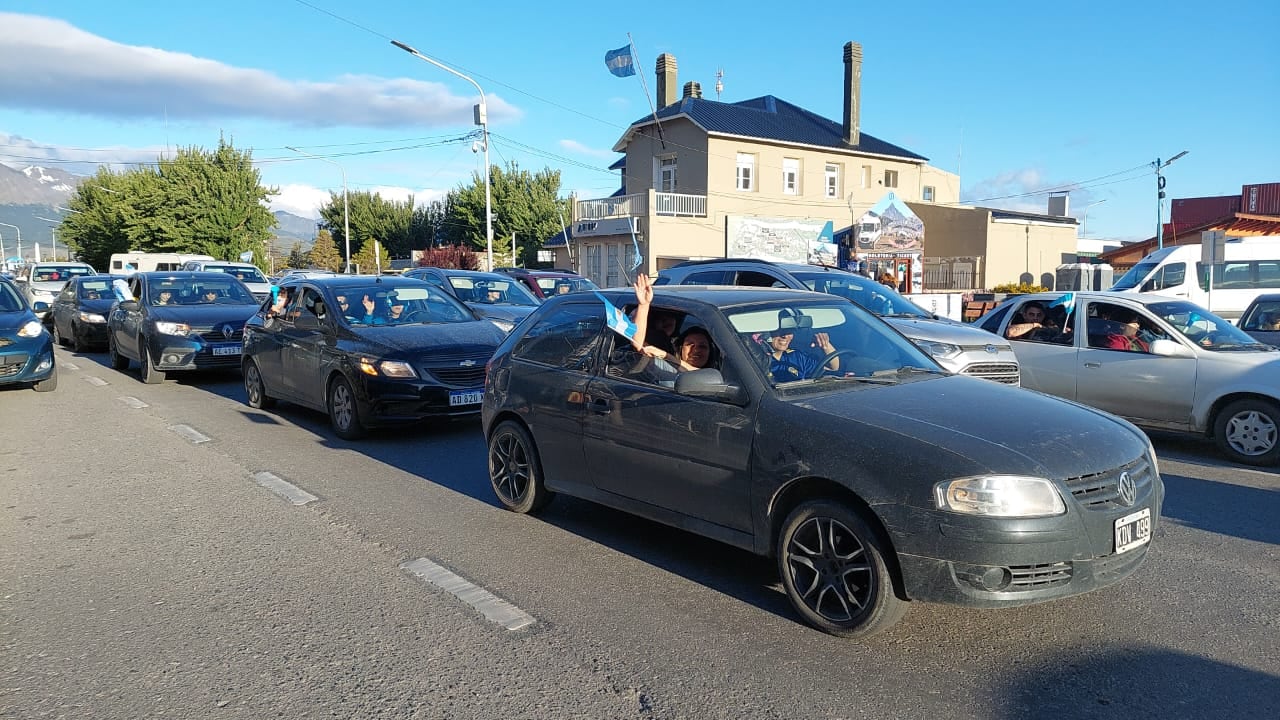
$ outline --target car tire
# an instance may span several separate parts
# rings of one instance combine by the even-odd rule
[[[128,358],[120,354],[113,336],[115,335],[109,334],[108,339],[108,352],[110,365],[114,370],[121,371],[128,370],[130,362]]]
[[[33,390],[37,392],[49,392],[54,391],[57,387],[57,383],[58,379],[56,365],[52,373],[45,379],[37,382],[33,384]]]
[[[243,374],[246,393],[246,402],[252,409],[267,409],[275,406],[276,400],[267,394],[261,372],[255,361],[250,359],[243,362]]]
[[[814,500],[801,503],[787,518],[778,536],[775,551],[783,586],[792,605],[807,623],[824,632],[844,638],[855,639],[869,637],[895,624],[906,613],[907,603],[895,594],[893,576],[886,560],[886,549],[876,533],[862,515],[837,501]]]
[[[144,384],[158,384],[163,383],[166,377],[165,373],[156,369],[146,345],[145,337],[139,336],[137,341],[139,350],[140,362],[140,376]]]
[[[489,471],[492,487],[497,498],[505,509],[522,514],[535,514],[550,502],[554,494],[545,488],[539,456],[534,441],[524,426],[514,420],[506,420],[499,424],[489,436]]]
[[[50,320],[48,329],[51,335],[53,340],[56,345],[65,347],[67,344],[66,340],[61,335],[58,329],[58,326],[56,320]]]
[[[73,351],[77,353],[81,353],[85,351],[86,347],[80,338],[80,334],[77,330],[73,320],[71,327],[72,335],[70,339],[70,346]]]
[[[331,381],[329,388],[327,405],[331,425],[335,433],[343,439],[352,440],[358,439],[365,434],[365,429],[360,419],[358,403],[350,384],[344,377],[338,376]]]
[[[1273,402],[1261,399],[1246,398],[1229,403],[1218,412],[1214,425],[1214,438],[1220,450],[1233,462],[1255,466],[1270,466],[1280,461],[1280,406]]]

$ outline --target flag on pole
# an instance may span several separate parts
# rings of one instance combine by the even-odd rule
[[[626,77],[635,75],[634,59],[629,45],[616,49],[607,51],[605,55],[605,63],[609,71],[614,75],[620,77]]]
[[[638,329],[634,323],[620,310],[599,293],[595,291],[595,295],[604,303],[606,323],[610,329],[630,340],[635,338]]]
[[[1074,293],[1066,293],[1049,304],[1049,308],[1062,306],[1066,315],[1070,315],[1074,308],[1075,299],[1074,297]]]

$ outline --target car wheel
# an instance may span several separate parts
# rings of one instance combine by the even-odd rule
[[[80,335],[73,321],[71,326],[72,334],[70,341],[70,345],[72,350],[77,353],[82,353],[85,349],[85,344],[80,340]]]
[[[508,420],[499,424],[492,433],[489,442],[489,472],[494,492],[503,507],[514,512],[525,514],[535,513],[544,508],[554,495],[545,488],[539,457],[533,439],[522,425],[512,420]]]
[[[362,437],[366,431],[360,420],[358,410],[358,402],[348,381],[344,378],[339,376],[331,382],[328,395],[328,407],[331,425],[336,434],[342,438],[352,440]]]
[[[1243,399],[1231,403],[1222,408],[1215,419],[1214,437],[1221,451],[1231,460],[1243,464],[1259,466],[1274,465],[1280,458],[1280,408],[1275,403],[1260,399]]]
[[[61,335],[58,328],[57,322],[53,320],[49,321],[49,331],[55,344],[59,346],[66,346],[66,340]]]
[[[113,334],[109,334],[108,339],[108,352],[110,364],[112,368],[118,371],[123,371],[128,369],[130,360],[119,353]]]
[[[266,393],[265,385],[259,368],[254,360],[245,360],[243,368],[243,373],[247,404],[253,409],[266,409],[275,406],[276,401]]]
[[[46,379],[33,384],[33,389],[37,392],[50,392],[55,390],[57,386],[57,372],[56,365],[53,371]]]
[[[785,591],[792,604],[807,623],[827,633],[846,638],[868,637],[895,624],[906,611],[906,602],[895,595],[892,575],[885,559],[885,550],[876,534],[861,515],[842,504],[832,501],[807,501],[796,508],[788,517],[777,540],[776,555]]]
[[[140,362],[140,373],[142,381],[146,384],[159,384],[164,382],[166,376],[164,372],[160,371],[156,368],[148,350],[145,339],[140,335],[137,341],[139,350]]]

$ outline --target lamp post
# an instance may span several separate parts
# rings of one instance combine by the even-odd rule
[[[1165,181],[1161,171],[1178,159],[1188,154],[1188,151],[1184,150],[1162,163],[1158,157],[1153,164],[1156,173],[1157,181],[1157,249],[1163,249],[1163,201],[1165,197]]]
[[[53,224],[50,229],[52,238],[53,256],[53,261],[58,261],[57,234],[57,227],[61,224],[61,220],[57,220],[40,216],[33,216],[37,219],[45,221]],[[68,251],[68,260],[70,260],[70,255]],[[79,211],[71,211],[75,212]]]
[[[480,96],[480,102],[475,107],[475,124],[481,126],[484,157],[485,211],[486,223],[487,261],[486,270],[492,271],[494,266],[493,255],[493,240],[489,151],[489,136],[487,126],[487,105],[482,88],[471,78],[438,61],[424,55],[405,43],[392,40],[393,45],[419,58],[471,83],[477,90]]]
[[[344,272],[350,275],[351,269],[351,256],[349,222],[348,191],[345,170],[342,165],[331,159],[309,153],[290,146],[285,147],[290,150],[305,156],[332,164],[338,167],[341,173],[343,187],[345,256],[346,260]]]
[[[1087,220],[1089,208],[1107,201],[1105,198],[1104,199],[1087,204],[1082,211],[1081,238],[1087,238]]]
[[[16,256],[21,261],[22,254],[21,235],[21,230],[18,226],[6,223],[0,222],[0,226],[13,227],[17,234],[16,247]],[[0,260],[4,260],[1,257]]]

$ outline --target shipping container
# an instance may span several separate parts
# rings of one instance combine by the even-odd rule
[[[1264,184],[1244,185],[1242,189],[1240,212],[1261,215],[1280,215],[1280,183],[1266,183]]]

